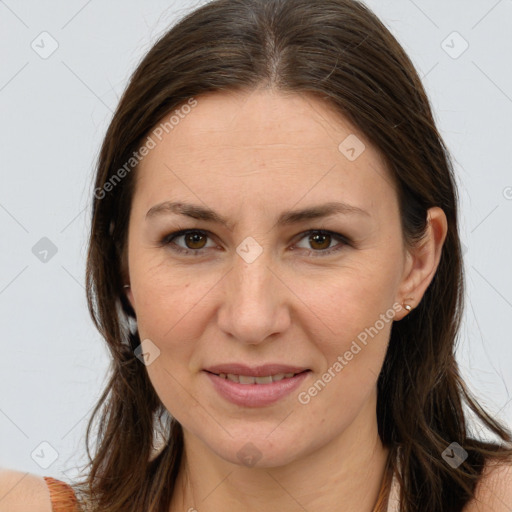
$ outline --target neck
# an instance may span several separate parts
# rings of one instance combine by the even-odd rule
[[[184,511],[217,512],[223,510],[232,510],[280,512],[284,510],[306,510],[310,512],[350,511],[373,512],[385,474],[388,451],[382,444],[378,435],[375,408],[375,400],[371,400],[348,427],[339,435],[312,453],[283,466],[264,468],[250,468],[230,463],[219,457],[190,432],[184,430],[184,454],[170,511]]]

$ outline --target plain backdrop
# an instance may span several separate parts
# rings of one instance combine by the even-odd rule
[[[0,466],[66,479],[76,474],[76,467],[85,461],[84,433],[87,421],[103,387],[109,362],[105,346],[89,317],[85,301],[84,274],[94,166],[103,136],[129,76],[157,37],[178,18],[204,2],[111,0],[66,0],[38,1],[0,0],[0,159],[0,314],[1,318],[0,397]],[[422,77],[434,108],[438,126],[454,158],[461,200],[461,235],[464,243],[467,280],[467,305],[457,358],[470,387],[493,414],[512,425],[512,341],[509,322],[512,317],[512,66],[512,0],[372,0],[367,2],[404,46]]]

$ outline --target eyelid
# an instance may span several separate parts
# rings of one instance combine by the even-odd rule
[[[299,242],[308,235],[316,233],[328,235],[342,244],[342,247],[335,246],[328,249],[321,250],[303,249],[307,252],[307,256],[313,255],[313,257],[321,257],[329,255],[339,251],[344,247],[353,245],[352,240],[348,237],[335,231],[319,228],[307,230],[298,234],[294,238]],[[203,229],[179,229],[164,236],[160,241],[159,247],[171,246],[176,238],[193,233],[199,233],[206,236],[211,239],[216,237],[210,231]],[[193,249],[188,249],[178,246],[175,248],[170,247],[172,251],[185,256],[190,254],[195,255],[202,255],[207,248]]]

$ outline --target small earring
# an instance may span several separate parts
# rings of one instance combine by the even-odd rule
[[[408,312],[412,311],[413,307],[414,306],[410,306],[412,305],[402,303],[402,307],[408,311],[406,312]],[[412,298],[407,298],[409,299],[405,299],[408,300],[415,300]]]
[[[130,288],[130,285],[129,284],[125,284],[124,287],[125,288]]]

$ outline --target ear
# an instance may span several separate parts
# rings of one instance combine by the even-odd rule
[[[428,210],[427,215],[427,226],[425,236],[413,247],[407,249],[406,260],[403,276],[399,288],[397,299],[398,303],[411,305],[413,309],[420,303],[437,270],[441,257],[442,249],[447,233],[448,226],[446,216],[443,210],[438,207],[433,207]],[[405,317],[408,313],[404,308],[395,316],[396,320],[400,320]]]

